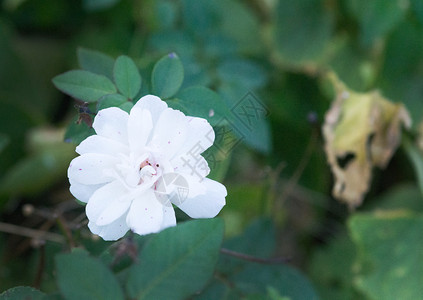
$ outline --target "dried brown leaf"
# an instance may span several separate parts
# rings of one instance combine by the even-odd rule
[[[354,208],[361,204],[365,195],[369,188],[371,179],[373,165],[384,169],[400,143],[402,125],[410,128],[411,120],[407,111],[401,103],[393,103],[383,97],[376,91],[365,93],[355,92],[349,89],[331,73],[330,78],[336,90],[336,97],[325,117],[325,122],[322,129],[325,141],[325,149],[330,166],[335,178],[335,183],[332,193],[337,199],[348,204],[350,208]]]

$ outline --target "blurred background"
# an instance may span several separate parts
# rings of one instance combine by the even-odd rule
[[[84,210],[69,193],[66,171],[70,161],[75,155],[75,144],[64,142],[65,131],[78,119],[78,109],[74,100],[55,89],[51,81],[53,77],[68,70],[78,68],[77,51],[97,50],[113,57],[124,54],[134,59],[143,77],[148,78],[154,64],[163,55],[176,52],[186,68],[183,86],[202,85],[216,90],[231,108],[249,95],[268,115],[255,119],[252,126],[241,126],[234,146],[214,163],[212,177],[224,181],[228,190],[227,205],[219,215],[225,219],[227,239],[240,234],[254,219],[271,217],[276,237],[273,254],[291,258],[290,263],[303,271],[324,299],[356,299],[366,294],[353,282],[360,270],[352,268],[356,258],[356,246],[347,233],[348,208],[331,197],[333,179],[324,153],[321,126],[335,94],[324,74],[331,69],[352,89],[362,92],[377,89],[390,100],[404,103],[413,118],[412,136],[416,134],[423,117],[423,3],[417,0],[384,1],[380,0],[244,0],[156,0],[131,1],[127,0],[2,0],[0,11],[0,292],[16,285],[34,285],[46,291],[54,290],[53,271],[53,254],[64,250],[65,239],[99,254],[106,243],[92,237],[84,224]],[[375,170],[371,188],[360,211],[370,211],[376,208],[403,208],[422,212],[423,201],[414,176],[413,165],[401,147],[386,170]],[[47,231],[52,235],[37,238],[38,231]],[[39,269],[41,257],[46,268]]]

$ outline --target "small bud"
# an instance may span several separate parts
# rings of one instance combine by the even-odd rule
[[[35,210],[34,206],[30,204],[25,204],[22,209],[23,215],[27,217],[33,214]]]
[[[310,124],[314,124],[318,122],[318,117],[316,112],[312,111],[307,114],[307,120]]]

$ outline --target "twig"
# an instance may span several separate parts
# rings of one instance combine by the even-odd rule
[[[63,244],[65,241],[62,235],[45,231],[32,229],[11,224],[0,222],[0,232],[4,232],[17,235],[24,236],[35,239],[42,239]]]
[[[71,229],[79,229],[83,226],[87,224],[86,214],[87,213],[83,212],[70,222],[70,224],[69,224]]]
[[[290,261],[290,258],[279,257],[266,259],[264,258],[260,258],[246,254],[230,250],[225,248],[221,248],[220,251],[221,253],[241,259],[248,261],[249,261],[262,264],[282,264],[287,262]]]
[[[76,244],[75,243],[72,236],[72,233],[64,217],[60,214],[58,214],[56,219],[59,226],[65,235],[71,248],[74,248]]]
[[[310,159],[316,144],[318,136],[318,131],[314,128],[313,128],[310,140],[301,160],[297,167],[292,176],[289,180],[287,184],[280,197],[282,201],[290,194],[300,178],[304,171]]]
[[[44,271],[45,263],[45,246],[43,243],[40,248],[40,254],[39,261],[38,263],[36,276],[34,282],[34,287],[38,289],[39,289],[41,284]]]

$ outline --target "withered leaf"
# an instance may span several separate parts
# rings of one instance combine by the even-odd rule
[[[377,90],[366,93],[360,93],[350,90],[332,73],[329,76],[336,92],[336,96],[330,108],[325,117],[325,122],[322,128],[325,141],[325,150],[335,181],[332,193],[334,197],[347,204],[351,209],[360,205],[370,185],[373,165],[384,169],[400,143],[402,126],[409,128],[411,124],[411,119],[405,107],[400,103],[393,103],[381,96]]]

